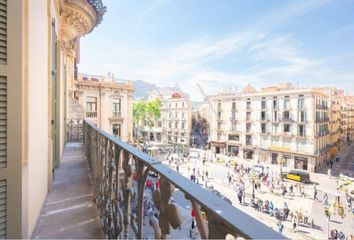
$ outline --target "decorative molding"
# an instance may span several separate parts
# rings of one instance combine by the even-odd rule
[[[77,37],[83,36],[93,30],[97,23],[97,15],[95,10],[87,1],[83,0],[64,0],[60,10],[60,14],[62,19],[61,29],[62,33],[62,40],[66,42],[72,41]]]

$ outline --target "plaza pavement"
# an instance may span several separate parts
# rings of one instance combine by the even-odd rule
[[[315,229],[305,226],[300,225],[298,228],[299,231],[295,233],[291,230],[293,226],[289,220],[283,223],[285,227],[284,235],[293,239],[327,239],[328,222],[324,214],[324,207],[321,202],[313,199],[313,184],[305,184],[306,199],[299,196],[292,196],[286,195],[285,200],[280,196],[279,189],[276,195],[268,193],[268,189],[263,188],[263,194],[256,193],[256,196],[263,200],[267,199],[272,201],[276,207],[282,208],[284,201],[288,204],[290,211],[301,210],[304,212],[308,212],[310,216],[310,221],[314,217]],[[257,211],[250,207],[238,203],[235,190],[228,184],[228,180],[225,177],[230,168],[226,167],[225,164],[219,164],[207,162],[205,167],[199,162],[190,165],[189,169],[196,168],[200,170],[208,170],[211,177],[209,181],[214,187],[232,201],[233,205],[253,216],[275,229],[278,221],[273,217]],[[337,177],[333,177],[329,178],[327,174],[321,173],[311,173],[311,180],[317,184],[318,193],[318,197],[321,201],[325,192],[329,195],[329,202],[333,201],[336,195],[342,196],[341,201],[346,206],[345,196],[343,192],[337,192]],[[346,235],[349,233],[354,233],[353,216],[350,212],[346,212],[346,216],[342,219],[337,215],[332,215],[329,224],[329,229],[335,228],[343,231]],[[352,162],[352,157],[353,145],[349,146],[344,146],[339,154],[342,160],[338,163],[334,163],[333,167],[339,170],[335,171],[340,172],[340,165],[348,166],[347,161]],[[192,172],[188,172],[188,167],[184,164],[179,169],[181,173],[188,178]],[[256,163],[248,161],[238,158],[237,162],[245,166],[249,166]],[[247,196],[251,195],[252,189],[251,184],[246,182],[246,192]],[[279,167],[275,165],[267,165],[275,171],[279,171]],[[219,174],[213,174],[214,171]],[[291,181],[285,181],[289,184]],[[211,168],[213,172],[210,173]],[[246,202],[248,201],[246,197]]]

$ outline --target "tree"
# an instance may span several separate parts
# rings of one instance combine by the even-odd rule
[[[133,107],[133,117],[135,128],[135,135],[137,138],[137,134],[138,126],[147,124],[146,125],[149,127],[150,131],[151,129],[154,125],[155,120],[159,118],[161,115],[160,109],[161,105],[161,101],[157,98],[149,101],[138,101],[134,102]]]

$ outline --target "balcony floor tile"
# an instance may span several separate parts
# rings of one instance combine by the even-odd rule
[[[68,143],[64,150],[59,168],[55,172],[55,179],[53,183],[52,188],[48,195],[31,238],[60,239],[80,239],[95,238],[93,239],[104,238],[100,226],[97,209],[93,200],[92,184],[89,178],[86,158],[83,152],[82,144],[78,143]]]

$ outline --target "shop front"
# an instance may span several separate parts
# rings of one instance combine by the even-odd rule
[[[226,143],[222,142],[211,141],[209,144],[210,144],[210,149],[216,154],[225,154],[226,152]]]
[[[280,159],[281,160],[284,167],[287,167],[290,163],[293,158],[293,156],[289,154],[280,153],[274,152],[272,152],[271,155],[271,163],[277,165],[279,164],[279,157]]]
[[[295,165],[294,167],[295,169],[304,170],[308,171],[309,170],[308,167],[308,163],[309,159],[307,157],[303,157],[295,156],[294,161],[295,161]]]
[[[227,152],[229,156],[236,157],[239,155],[239,150],[240,152],[239,146],[233,145],[228,145],[227,150],[228,150]]]
[[[248,149],[244,148],[243,151],[243,158],[248,160],[252,160],[254,156],[254,150],[252,149]]]

